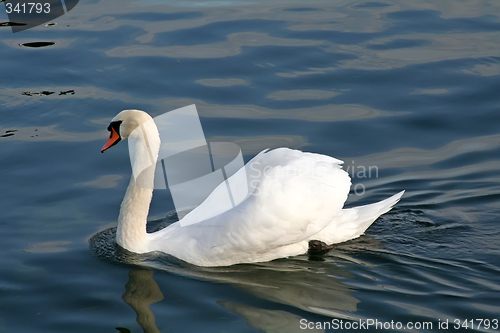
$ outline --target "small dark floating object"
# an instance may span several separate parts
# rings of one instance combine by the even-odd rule
[[[27,43],[23,43],[19,44],[20,46],[27,47],[36,48],[50,46],[55,44],[55,42],[29,42]]]
[[[7,21],[8,22],[4,22],[0,23],[0,26],[23,26],[27,25],[26,23],[22,23]],[[2,2],[1,0],[0,2]]]
[[[13,133],[7,133],[5,134],[0,136],[1,137],[7,137],[12,136],[15,134]]]
[[[45,27],[49,27],[57,25],[57,23],[53,22],[51,23],[49,23],[45,25]]]
[[[67,91],[61,91],[59,95],[63,95],[70,94],[74,95],[75,93],[75,91],[73,90],[69,90]]]
[[[43,91],[41,92],[23,92],[22,95],[30,96],[34,96],[49,95],[53,94],[56,92],[47,91]]]
[[[6,133],[10,133],[18,131],[17,129],[15,130],[7,130]]]

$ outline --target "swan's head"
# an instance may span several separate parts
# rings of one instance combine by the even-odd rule
[[[138,110],[124,110],[119,113],[112,119],[108,128],[110,135],[108,140],[102,148],[101,151],[103,153],[107,150],[121,141],[126,139],[131,135],[132,131],[142,124],[152,119],[146,112]]]

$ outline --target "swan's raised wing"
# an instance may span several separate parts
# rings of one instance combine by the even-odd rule
[[[202,266],[230,265],[236,263],[261,261],[274,259],[269,253],[278,253],[282,257],[284,252],[279,249],[304,241],[327,226],[341,210],[349,192],[351,178],[340,167],[341,161],[326,156],[290,150],[282,148],[265,153],[261,153],[257,160],[260,164],[254,164],[255,189],[249,197],[233,209],[199,223],[183,227],[179,222],[154,235],[154,247],[161,250],[162,242],[169,242],[169,253],[177,257]],[[199,208],[208,209],[204,202]],[[182,250],[189,247],[189,251]]]
[[[200,222],[229,210],[228,205],[220,204],[228,201],[228,189],[229,187],[234,197],[233,203],[237,205],[241,203],[254,193],[265,175],[273,168],[284,165],[295,159],[303,157],[309,157],[315,161],[322,161],[340,166],[343,162],[332,157],[311,153],[306,153],[285,148],[279,148],[267,153],[268,149],[261,152],[252,159],[242,168],[236,172],[227,181],[227,183],[221,182],[219,186],[209,195],[205,201],[180,220],[181,225],[184,226]]]
[[[280,156],[273,156],[270,151],[270,159],[283,161],[283,163],[273,166],[267,165],[264,169],[259,183],[251,199],[247,204],[248,209],[257,213],[251,222],[249,218],[247,223],[262,229],[249,235],[258,243],[266,239],[268,244],[279,246],[289,245],[306,239],[323,229],[341,210],[347,198],[351,184],[349,176],[340,166],[340,161],[327,156],[281,149],[273,153]]]

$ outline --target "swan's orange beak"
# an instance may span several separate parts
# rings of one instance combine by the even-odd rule
[[[110,134],[109,138],[101,150],[101,153],[103,153],[107,150],[121,141],[121,137],[120,136],[113,127],[110,127]]]

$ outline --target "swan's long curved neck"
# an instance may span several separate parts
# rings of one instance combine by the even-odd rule
[[[129,138],[135,139],[133,170],[133,174],[121,205],[118,221],[117,234],[116,240],[119,245],[128,250],[133,252],[140,253],[148,252],[149,237],[146,231],[147,218],[152,197],[154,180],[154,174],[160,143],[160,139],[158,131],[152,120],[145,123],[132,132]]]
[[[127,250],[138,253],[147,252],[147,246],[148,238],[146,230],[147,218],[152,197],[153,190],[141,187],[137,185],[133,175],[132,176],[124,198],[122,202],[118,221],[117,234],[116,239],[118,244]]]

